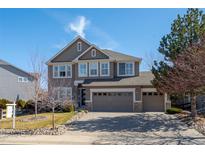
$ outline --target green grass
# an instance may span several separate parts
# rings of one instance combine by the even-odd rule
[[[16,117],[16,129],[27,130],[31,129],[44,128],[51,128],[52,126],[52,113],[41,113],[43,114],[38,114],[37,118],[38,117],[45,117],[45,119],[34,120],[26,121],[24,120],[31,118],[36,116],[34,115],[29,115]],[[66,113],[55,113],[55,124],[58,125],[64,124],[76,114],[73,112],[68,112]],[[12,128],[12,118],[8,118],[10,119],[4,119],[0,121],[0,128]],[[22,121],[23,120],[25,121]]]

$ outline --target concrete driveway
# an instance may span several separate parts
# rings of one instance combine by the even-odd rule
[[[91,112],[86,115],[82,118],[71,125],[68,125],[68,131],[64,135],[60,136],[32,136],[4,137],[0,137],[0,144],[141,144],[145,145],[154,144],[205,144],[205,137],[194,129],[188,127],[174,116],[161,113],[100,113]]]

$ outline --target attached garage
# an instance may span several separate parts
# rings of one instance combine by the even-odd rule
[[[164,112],[165,108],[164,103],[164,94],[155,92],[143,92],[142,94],[143,110],[145,112]]]
[[[92,110],[96,112],[133,112],[133,92],[107,92],[103,91],[105,92],[94,92],[92,93],[93,101],[92,106]]]

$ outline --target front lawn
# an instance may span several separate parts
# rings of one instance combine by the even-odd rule
[[[16,117],[16,129],[26,130],[30,129],[45,128],[43,127],[51,128],[52,126],[52,113],[41,113],[43,114],[38,114],[37,118],[35,118],[35,115],[29,115]],[[70,119],[74,116],[75,113],[73,112],[67,112],[65,113],[55,113],[55,124],[57,125],[64,124]],[[12,128],[12,118],[8,119],[6,119],[0,120],[0,128]]]

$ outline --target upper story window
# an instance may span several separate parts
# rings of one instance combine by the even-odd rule
[[[79,51],[79,53],[82,49],[82,42],[77,42],[77,51]]]
[[[96,57],[96,49],[92,49],[91,51],[91,55],[92,57]]]
[[[18,82],[28,82],[28,78],[26,77],[18,77]]]
[[[79,77],[87,77],[87,63],[79,63],[78,66],[78,73]]]
[[[59,66],[59,77],[66,77],[66,66],[64,64],[63,66]]]
[[[72,65],[70,64],[66,64],[68,65],[57,65],[53,66],[53,78],[71,78],[72,76]]]
[[[101,62],[100,65],[100,75],[103,76],[109,76],[109,62]]]
[[[98,63],[96,62],[90,62],[89,65],[89,76],[98,76]]]
[[[133,76],[134,74],[134,63],[132,62],[120,62],[122,63],[118,63],[118,76]]]

